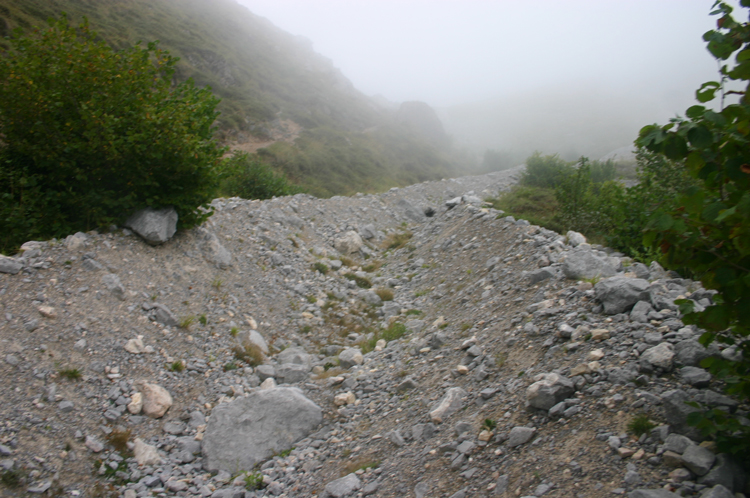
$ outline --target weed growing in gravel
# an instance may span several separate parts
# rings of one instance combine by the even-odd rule
[[[425,289],[425,290],[418,291],[414,293],[414,296],[418,298],[428,294],[430,291],[429,289]]]
[[[77,368],[67,368],[59,371],[59,375],[64,378],[71,380],[79,380],[82,376],[82,372]]]
[[[227,363],[223,366],[223,370],[226,372],[228,371],[237,370],[238,369],[238,365],[233,361]]]
[[[181,360],[177,360],[168,365],[168,369],[171,371],[176,372],[182,372],[185,368],[184,364]]]
[[[380,269],[383,265],[382,261],[376,260],[367,265],[363,266],[362,270],[366,272],[371,273]]]
[[[640,437],[641,435],[649,433],[656,425],[649,418],[648,414],[640,414],[633,417],[627,426],[628,431]]]
[[[590,278],[585,278],[581,279],[582,281],[590,283],[591,285],[595,285],[601,280],[601,276],[598,275]]]
[[[300,332],[304,334],[308,334],[312,331],[312,327],[309,325],[304,325],[300,330]]]
[[[380,288],[375,290],[375,293],[380,297],[382,301],[391,301],[394,299],[394,295],[392,291],[388,289]]]
[[[483,421],[482,429],[491,432],[496,428],[497,424],[497,422],[493,420],[488,418]]]
[[[406,311],[405,315],[407,316],[416,315],[420,315],[424,313],[420,310],[414,309],[410,309]]]
[[[368,289],[372,287],[372,282],[367,278],[358,276],[353,273],[345,273],[344,277],[355,282],[358,287]]]
[[[395,250],[404,247],[407,243],[413,236],[412,232],[405,231],[400,233],[392,233],[388,235],[382,244],[382,248],[388,250]]]
[[[504,365],[507,358],[506,354],[501,352],[497,356],[495,360],[495,364],[498,369],[502,368]]]
[[[355,459],[348,463],[343,467],[341,475],[344,476],[349,474],[354,473],[360,470],[364,471],[370,468],[374,469],[379,467],[381,463],[381,459],[373,459],[369,456],[362,456]]]
[[[315,270],[324,275],[326,275],[327,274],[329,270],[328,266],[320,262],[317,262],[313,265]]]
[[[265,356],[259,347],[252,343],[247,343],[244,347],[239,345],[235,346],[233,349],[236,358],[244,362],[253,367],[260,365],[265,360]]]
[[[22,469],[18,468],[6,470],[0,474],[0,480],[3,484],[9,488],[16,488],[25,482],[26,474]]]
[[[440,329],[444,329],[448,327],[450,323],[446,322],[441,324],[437,327]]]
[[[343,265],[348,267],[352,267],[356,266],[356,264],[352,259],[345,256],[342,256],[338,259],[341,261]]]
[[[224,282],[223,281],[223,280],[217,277],[211,282],[211,286],[216,289],[219,290]]]
[[[472,326],[470,323],[463,323],[461,326],[461,332],[469,330]]]
[[[407,331],[406,327],[403,323],[397,322],[393,322],[388,328],[384,329],[380,332],[380,337],[387,342],[393,341],[398,339],[405,335]]]
[[[315,304],[317,302],[317,298],[314,295],[310,294],[311,295],[307,295],[306,298],[307,302],[311,304]]]
[[[123,430],[114,429],[106,438],[109,443],[118,453],[125,454],[129,452],[127,445],[127,443],[131,436],[131,429]]]
[[[207,324],[207,317],[205,313],[203,314],[201,314],[198,319],[200,324],[204,326]]]
[[[240,330],[236,327],[232,327],[230,330],[230,334],[232,337],[236,337],[238,335],[239,331]]]
[[[248,491],[254,491],[263,488],[263,473],[255,471],[257,472],[247,473],[243,479],[245,486]]]
[[[178,324],[179,327],[183,329],[189,329],[189,328],[194,322],[196,318],[194,315],[190,315],[181,318]]]

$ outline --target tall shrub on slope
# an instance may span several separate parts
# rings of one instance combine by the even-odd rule
[[[688,268],[698,275],[705,287],[718,290],[713,305],[701,310],[688,300],[681,301],[684,323],[693,323],[706,330],[700,340],[705,344],[715,341],[735,345],[739,355],[710,359],[705,362],[713,374],[726,381],[727,391],[747,401],[750,397],[750,246],[750,97],[747,92],[750,87],[736,93],[740,95],[739,103],[724,106],[725,82],[730,79],[747,85],[750,80],[750,24],[736,22],[731,15],[733,8],[718,0],[711,15],[718,15],[717,29],[703,34],[710,53],[725,64],[720,69],[721,81],[704,83],[695,95],[700,103],[713,102],[718,92],[721,96],[720,110],[715,111],[698,104],[686,110],[687,119],[676,119],[664,126],[646,126],[640,132],[638,144],[675,161],[683,161],[687,172],[699,182],[678,198],[678,208],[657,211],[647,226],[646,240],[661,248],[669,264]],[[750,448],[750,427],[742,424],[739,418],[718,409],[694,415],[691,421],[716,438],[721,450],[741,455],[747,462]],[[750,0],[739,0],[742,7],[750,7]]]
[[[217,115],[215,108],[219,101],[206,89],[196,89],[190,81],[173,87],[171,77],[177,60],[150,43],[145,48],[139,45],[123,51],[115,51],[91,32],[85,20],[77,29],[69,26],[64,16],[28,38],[18,34],[11,41],[12,49],[0,58],[0,232],[0,250],[7,251],[32,238],[51,237],[121,221],[139,207],[174,206],[180,217],[180,226],[187,227],[198,223],[209,214],[196,209],[210,201],[217,184],[217,168],[224,150],[213,141],[211,126]]]

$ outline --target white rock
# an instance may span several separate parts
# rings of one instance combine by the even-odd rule
[[[136,415],[140,413],[142,409],[143,405],[143,398],[141,393],[137,391],[131,398],[131,402],[127,406],[128,411],[132,414]]]
[[[266,390],[273,389],[277,387],[277,385],[273,377],[269,377],[262,382],[259,387],[262,390]]]
[[[156,447],[146,443],[139,438],[136,438],[134,442],[134,456],[138,464],[142,466],[162,465],[163,460],[159,454]]]
[[[173,399],[167,390],[156,384],[152,384],[144,382],[140,382],[136,384],[143,397],[143,413],[148,416],[154,418],[161,418],[173,404]]]

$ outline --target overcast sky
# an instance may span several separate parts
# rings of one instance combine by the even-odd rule
[[[716,78],[716,63],[706,51],[701,35],[714,26],[714,19],[708,16],[713,0],[317,0],[240,0],[252,11],[292,34],[305,36],[312,41],[316,51],[332,60],[359,90],[369,95],[381,94],[391,101],[421,100],[438,107],[504,97],[520,91],[577,86],[596,86],[615,95],[619,92],[646,92],[691,101],[696,87],[704,81]]]

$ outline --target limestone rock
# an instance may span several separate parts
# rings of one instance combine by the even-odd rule
[[[519,446],[526,443],[533,437],[535,433],[535,429],[521,426],[515,427],[510,431],[509,436],[507,441],[507,445],[512,448]]]
[[[339,353],[339,360],[341,368],[348,369],[356,365],[361,365],[364,360],[363,356],[359,348],[347,348]]]
[[[111,294],[121,301],[125,300],[125,289],[118,276],[114,274],[105,274],[101,279],[101,281]]]
[[[358,252],[363,245],[362,239],[358,233],[354,231],[349,231],[334,240],[334,248],[340,253],[346,255]]]
[[[16,274],[22,270],[24,264],[15,259],[7,256],[0,255],[0,273]]]
[[[312,358],[304,349],[297,347],[290,347],[279,353],[276,357],[277,361],[281,364],[292,364],[303,365],[309,370],[312,365]]]
[[[325,492],[333,498],[345,498],[361,488],[361,481],[353,472],[341,478],[333,481],[325,485]]]
[[[703,437],[698,429],[687,424],[687,416],[698,409],[686,404],[687,401],[691,401],[687,393],[681,390],[670,390],[661,395],[665,415],[667,422],[671,427],[674,432],[684,435],[692,439],[701,441]]]
[[[569,379],[554,373],[547,373],[536,377],[534,383],[528,387],[526,395],[528,406],[544,410],[548,410],[561,401],[572,396],[575,391],[574,383]]]
[[[431,420],[435,423],[441,423],[463,407],[463,398],[468,395],[462,388],[458,387],[449,388],[444,396],[429,413]]]
[[[663,342],[658,345],[644,351],[640,358],[642,367],[645,366],[652,368],[658,368],[666,372],[671,371],[673,364],[674,355],[673,346],[667,342]]]
[[[648,281],[641,279],[636,279],[624,277],[613,277],[601,281],[596,284],[594,288],[596,299],[602,303],[604,309],[604,313],[612,315],[628,311],[639,301],[645,300],[649,298],[648,290],[650,285]]]
[[[167,390],[157,384],[153,384],[139,381],[136,385],[143,397],[143,405],[142,410],[144,414],[152,418],[161,418],[172,405],[173,401],[172,397]]]
[[[143,398],[142,393],[138,392],[133,394],[131,398],[131,402],[127,406],[128,411],[132,414],[136,415],[140,413],[143,407]]]
[[[268,354],[269,350],[267,343],[261,334],[256,330],[247,331],[243,330],[236,335],[235,340],[236,343],[243,348],[252,347],[251,345],[255,346],[261,350],[264,354]]]
[[[224,470],[233,473],[252,469],[255,464],[291,447],[297,441],[308,435],[322,420],[322,409],[305,397],[298,389],[287,387],[279,387],[274,389],[251,392],[249,396],[236,399],[229,403],[223,403],[214,408],[209,421],[203,441],[203,453],[208,471]]]
[[[232,265],[232,257],[231,252],[226,249],[221,243],[216,235],[203,228],[198,229],[198,234],[202,237],[203,241],[201,247],[204,256],[207,261],[220,269],[226,269]]]
[[[576,250],[570,252],[563,263],[562,269],[565,276],[570,279],[579,279],[601,277],[610,277],[616,275],[616,269],[609,260],[608,258],[598,256],[592,250]]]
[[[400,208],[404,215],[412,220],[416,222],[424,222],[425,218],[424,212],[418,209],[405,199],[400,199],[397,203],[397,207]]]
[[[154,466],[163,464],[163,460],[159,454],[156,447],[148,444],[139,438],[136,438],[134,442],[134,456],[138,464],[142,466]]]
[[[136,212],[125,222],[125,226],[130,228],[150,245],[158,245],[163,243],[170,239],[176,231],[176,226],[178,219],[177,213],[173,207],[169,207],[157,210],[147,207]]]

